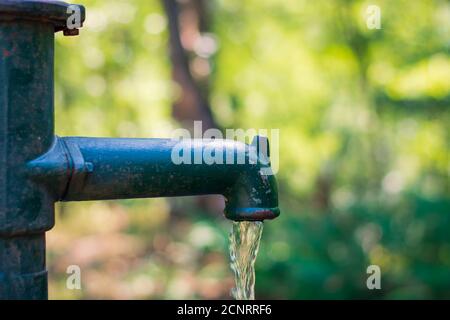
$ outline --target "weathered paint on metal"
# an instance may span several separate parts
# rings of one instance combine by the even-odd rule
[[[68,15],[67,10],[68,4],[56,1],[8,1],[0,0],[0,299],[47,299],[47,272],[45,266],[45,232],[54,226],[54,197],[46,187],[30,180],[27,175],[26,164],[47,151],[54,141],[53,106],[53,75],[54,33],[64,29]],[[84,19],[84,7],[81,12]]]

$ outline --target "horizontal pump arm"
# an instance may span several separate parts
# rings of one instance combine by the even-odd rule
[[[225,213],[228,218],[235,220],[261,220],[275,218],[279,213],[275,178],[270,173],[270,165],[267,157],[258,157],[254,146],[230,140],[196,140],[113,138],[57,137],[51,149],[44,155],[28,164],[29,170],[33,179],[47,185],[49,190],[58,201],[98,200],[182,196],[214,194],[223,194],[227,200]]]

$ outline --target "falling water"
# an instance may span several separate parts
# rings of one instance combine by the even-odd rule
[[[242,221],[240,222],[233,221],[232,229],[229,238],[230,242],[229,247],[231,260],[230,264],[235,276],[235,288],[233,288],[231,294],[237,300],[254,300],[254,294],[255,274],[254,265],[258,251],[261,236],[263,228],[263,222]]]

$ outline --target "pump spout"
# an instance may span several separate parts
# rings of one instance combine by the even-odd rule
[[[256,144],[249,145],[231,140],[200,140],[101,138],[69,137],[60,138],[56,137],[53,147],[41,157],[27,164],[32,177],[41,183],[47,184],[56,201],[74,201],[182,196],[216,194],[221,194],[226,198],[225,217],[234,220],[258,220],[273,219],[279,215],[276,179],[270,169],[269,157],[263,152],[259,152]]]

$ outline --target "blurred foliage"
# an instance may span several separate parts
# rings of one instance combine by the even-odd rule
[[[282,217],[266,223],[256,267],[256,298],[316,299],[321,298],[450,298],[450,205],[448,171],[450,84],[450,4],[446,1],[431,1],[263,0],[212,0],[207,2],[211,21],[211,32],[218,49],[210,59],[210,96],[213,115],[223,128],[280,128],[280,169],[278,176]],[[194,198],[94,202],[58,204],[57,225],[48,235],[51,298],[228,298],[233,276],[228,266],[227,236],[231,223],[200,208]],[[171,81],[167,23],[161,3],[155,0],[86,0],[87,19],[79,37],[57,35],[55,82],[56,131],[58,135],[141,137],[165,137],[178,125],[171,117],[171,103],[177,98],[177,88]],[[82,267],[82,291],[66,289],[66,267],[72,263]],[[371,264],[380,265],[382,274],[382,290],[367,290],[366,285],[366,267]],[[381,7],[382,29],[369,30],[365,23],[365,10],[370,3]]]

